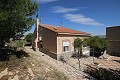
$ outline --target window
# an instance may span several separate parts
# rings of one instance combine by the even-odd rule
[[[63,46],[64,50],[62,51],[66,52],[69,51],[69,46]]]
[[[69,41],[65,41],[67,42],[63,42],[63,52],[68,52],[69,50]]]

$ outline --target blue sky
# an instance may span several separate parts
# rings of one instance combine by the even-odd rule
[[[106,27],[111,26],[113,26],[120,25],[120,0],[33,0],[31,1],[36,1],[38,4],[39,5],[38,10],[39,19],[40,19],[42,15],[42,24],[48,24],[53,25],[60,26],[62,20],[63,24],[63,27],[65,27],[69,28],[86,32],[91,33],[93,35],[105,35],[106,33]],[[35,27],[35,25],[33,25],[31,30],[28,32],[33,32]]]

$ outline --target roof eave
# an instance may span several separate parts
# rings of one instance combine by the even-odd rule
[[[75,33],[58,33],[59,36],[59,34],[62,35],[60,34],[65,35],[73,35],[78,36],[79,35],[83,36],[83,35],[87,36],[91,36],[91,34],[81,34],[77,33],[79,34]]]

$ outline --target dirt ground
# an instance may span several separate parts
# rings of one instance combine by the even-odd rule
[[[112,56],[105,54],[102,56],[100,57],[102,58],[97,58],[88,56],[80,58],[80,68],[81,70],[85,70],[88,65],[96,67],[100,67],[103,68],[117,70],[115,69],[120,69],[120,57]],[[71,58],[66,62],[77,69],[79,69],[79,63],[77,58]]]
[[[21,59],[16,59],[16,58],[14,55],[11,59],[11,63],[7,62],[4,63],[4,66],[2,61],[1,63],[0,61],[0,80],[39,80],[37,79],[44,80],[90,80],[84,76],[87,76],[87,74],[82,71],[86,69],[88,65],[96,67],[100,67],[110,69],[120,69],[120,57],[111,56],[109,55],[105,55],[100,58],[87,57],[85,56],[80,59],[80,70],[79,67],[79,63],[77,58],[71,58],[65,63],[62,62],[54,59],[45,54],[41,52],[36,52],[31,49],[31,47],[25,47],[25,52],[29,54],[29,57],[24,57]]]
[[[30,47],[25,49],[26,54],[30,55],[27,57],[18,58],[14,55],[11,55],[10,59],[9,60],[9,61],[0,62],[0,80],[68,80],[70,79],[66,76],[65,75],[63,72],[59,71],[54,67],[47,62],[46,60],[42,59],[42,56],[35,55],[38,53],[34,52]]]
[[[56,60],[41,52],[36,52],[31,49],[26,47],[26,52],[30,53],[30,55],[34,56],[34,58],[38,60],[41,59],[45,61],[46,63],[50,65],[57,70],[65,74],[65,77],[66,75],[69,79],[70,80],[89,80],[87,76],[86,78],[87,74],[81,71],[76,69],[69,65],[60,61]]]

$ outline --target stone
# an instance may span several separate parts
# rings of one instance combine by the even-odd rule
[[[19,79],[18,75],[15,75],[13,79],[10,80],[19,80]]]
[[[35,75],[34,76],[33,72],[31,68],[28,68],[28,71],[33,78]]]
[[[35,65],[31,63],[33,67]]]
[[[28,76],[24,79],[26,80],[30,80]]]
[[[19,72],[20,71],[16,71],[17,75]]]
[[[8,75],[15,75],[11,72],[9,72]]]
[[[8,74],[8,68],[5,69],[5,70],[0,73],[0,79],[4,76]]]

